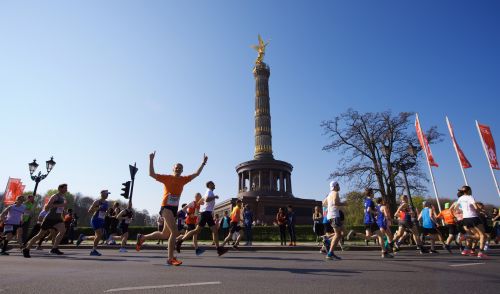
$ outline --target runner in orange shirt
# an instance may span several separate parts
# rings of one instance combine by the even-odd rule
[[[228,235],[225,239],[221,246],[222,247],[231,240],[232,235],[236,232],[240,232],[241,228],[240,224],[241,216],[242,201],[240,200],[236,200],[236,205],[233,209],[230,216],[231,220],[230,225],[230,231]],[[238,249],[238,245],[240,240],[242,236],[241,233],[240,233],[235,243],[233,246],[234,249]]]
[[[185,221],[185,222],[187,226],[187,230],[186,235],[191,231],[195,230],[198,222],[200,206],[200,200],[202,199],[202,195],[200,193],[196,193],[194,201],[193,201],[184,207],[183,210],[188,213],[187,214]],[[196,254],[198,255],[202,254],[199,252],[201,252],[198,246],[198,242],[197,240],[198,234],[193,234],[192,236],[193,244]]]
[[[450,247],[451,241],[455,239],[458,234],[458,230],[457,225],[455,221],[455,217],[453,213],[449,208],[450,207],[450,203],[446,202],[448,203],[445,203],[445,209],[440,212],[435,218],[439,218],[443,219],[448,229],[449,233],[448,237],[445,243],[445,249],[449,252],[451,253],[451,249]]]
[[[164,185],[164,193],[161,207],[160,214],[164,219],[164,227],[162,232],[156,232],[146,235],[138,234],[137,239],[136,250],[139,251],[145,240],[152,239],[156,240],[160,238],[168,238],[168,254],[167,265],[172,265],[177,266],[183,263],[174,257],[175,241],[179,234],[175,220],[178,209],[180,197],[182,193],[184,185],[191,181],[195,178],[200,175],[208,159],[208,158],[204,153],[203,162],[194,174],[187,176],[181,176],[183,169],[183,165],[179,163],[175,164],[173,170],[173,175],[168,175],[156,174],[154,168],[154,159],[156,151],[150,154],[149,176],[160,182]]]

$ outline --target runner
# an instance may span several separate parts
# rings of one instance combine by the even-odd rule
[[[463,186],[459,191],[463,193],[463,195],[459,197],[458,201],[453,204],[452,208],[459,206],[463,213],[463,224],[466,231],[468,230],[478,238],[479,238],[479,252],[477,255],[478,258],[487,258],[487,256],[484,252],[484,247],[486,239],[485,229],[478,216],[477,212],[478,208],[474,198],[472,195],[472,189],[468,186]],[[466,247],[462,254],[467,255],[471,254],[471,250]]]
[[[47,231],[53,228],[58,232],[53,244],[52,248],[50,253],[58,255],[64,254],[58,248],[59,244],[65,233],[65,227],[62,215],[66,204],[66,200],[64,196],[67,192],[67,184],[62,184],[58,186],[58,193],[51,196],[48,202],[45,207],[45,209],[48,213],[45,217],[41,225],[41,230],[36,236],[29,240],[26,246],[23,250],[23,256],[26,258],[30,258],[30,249],[33,244],[41,239],[46,235]]]
[[[431,248],[430,249],[430,253],[440,253],[435,250],[435,240],[439,235],[439,234],[436,228],[437,222],[435,218],[435,213],[434,213],[430,202],[424,201],[424,207],[420,213],[418,217],[418,221],[422,221],[422,229],[423,236],[422,240],[426,236],[430,237]],[[445,241],[441,240],[443,243],[443,247],[446,248]]]
[[[364,217],[365,235],[364,237],[366,245],[368,246],[370,240],[373,240],[373,235],[377,228],[377,224],[376,224],[374,215],[377,213],[373,199],[374,197],[373,188],[367,188],[365,189],[364,212]]]
[[[327,206],[327,217],[332,226],[334,230],[334,235],[330,245],[329,250],[326,256],[326,259],[331,260],[335,259],[340,260],[342,259],[334,253],[334,249],[340,240],[343,232],[343,219],[341,218],[339,206],[345,206],[345,203],[341,203],[339,194],[340,188],[339,183],[333,180],[330,184],[330,192],[328,196],[323,200],[323,206]]]
[[[35,203],[34,202],[34,197],[31,193],[30,195],[28,195],[26,200],[24,204],[26,208],[23,215],[22,223],[22,227],[21,230],[23,231],[18,230],[18,242],[20,241],[23,246],[28,241],[29,229],[29,228],[31,221],[32,215],[33,217]],[[19,237],[20,234],[20,239]]]
[[[93,240],[93,247],[90,253],[91,256],[101,256],[102,254],[97,251],[97,248],[99,243],[103,237],[104,233],[105,218],[108,211],[109,205],[107,199],[110,192],[107,190],[103,190],[99,193],[101,194],[101,198],[95,201],[88,210],[89,214],[92,214],[91,222],[91,226],[95,233],[95,236],[86,236],[81,233],[77,241],[76,246],[79,246],[83,240]]]
[[[398,251],[401,243],[401,238],[403,237],[405,230],[411,233],[415,242],[417,245],[417,250],[422,254],[427,253],[423,246],[421,239],[419,237],[418,229],[415,222],[413,221],[414,215],[414,208],[410,206],[407,195],[402,195],[400,198],[401,203],[396,212],[394,216],[399,216],[399,226],[398,231],[394,239],[398,241],[395,244],[396,251],[397,249]]]
[[[4,236],[3,244],[0,253],[0,255],[8,255],[7,250],[8,243],[17,232],[21,228],[23,215],[26,209],[26,207],[23,203],[25,199],[24,196],[20,195],[17,198],[14,204],[8,206],[4,210],[0,215],[0,220],[2,220],[4,224],[3,232]]]
[[[215,205],[215,199],[218,199],[219,197],[213,193],[215,186],[214,182],[210,181],[206,183],[207,190],[204,197],[200,199],[196,198],[197,203],[201,203],[201,206],[199,207],[200,215],[199,222],[194,230],[189,230],[183,237],[178,239],[176,245],[176,250],[180,253],[181,246],[183,241],[189,239],[192,235],[194,242],[194,237],[198,235],[207,223],[210,228],[212,232],[212,237],[216,247],[218,255],[221,256],[227,252],[227,248],[221,247],[219,246],[218,233],[217,227],[215,222],[213,218],[213,212]],[[205,250],[199,248],[195,248],[196,255],[201,255]]]
[[[117,236],[118,231],[118,227],[120,223],[119,219],[117,217],[118,215],[121,211],[120,207],[120,203],[118,201],[113,204],[113,207],[108,208],[106,215],[105,224],[107,221],[107,226],[105,226],[105,234],[107,235],[106,242],[104,243],[111,245],[116,245],[116,244],[115,240],[119,240],[122,238],[119,236]]]
[[[185,223],[187,227],[184,236],[180,235],[179,236],[176,241],[176,249],[179,254],[180,252],[179,242],[183,243],[182,242],[188,238],[182,238],[186,236],[185,235],[192,231],[193,232],[196,230],[199,216],[202,196],[200,193],[196,193],[194,200],[185,206],[184,206],[182,210],[186,214]],[[188,236],[192,236],[193,244],[196,254],[199,255],[203,252],[198,247],[198,242],[197,240],[199,231],[198,233],[193,233]]]
[[[394,256],[387,251],[384,240],[384,236],[387,238],[388,246],[391,250],[394,250],[394,245],[393,236],[390,227],[392,223],[391,215],[387,206],[383,198],[379,198],[376,200],[377,204],[376,209],[377,213],[376,222],[376,227],[375,231],[377,232],[379,243],[382,249],[381,258],[393,258]]]
[[[182,264],[182,262],[174,257],[174,250],[176,239],[179,234],[175,220],[176,215],[178,210],[179,200],[183,190],[184,185],[196,178],[202,172],[203,168],[206,164],[208,158],[204,153],[203,161],[196,173],[189,176],[181,176],[184,167],[179,163],[175,164],[173,171],[173,175],[164,175],[156,174],[154,168],[154,162],[155,152],[150,154],[150,168],[149,172],[150,176],[164,185],[164,194],[160,214],[164,219],[164,228],[162,232],[156,232],[146,235],[138,234],[137,239],[136,250],[139,251],[144,241],[150,239],[158,239],[162,236],[169,238],[168,247],[167,265],[172,265],[177,266]]]
[[[116,240],[120,240],[121,238],[121,246],[119,250],[120,253],[126,253],[127,251],[126,247],[129,235],[128,231],[130,223],[131,223],[133,219],[133,215],[132,204],[130,200],[127,207],[127,208],[119,212],[116,218],[119,223],[119,227],[121,234],[120,236],[114,236],[113,239]]]
[[[240,232],[241,230],[240,222],[242,217],[241,216],[242,201],[239,198],[236,202],[236,206],[233,209],[230,216],[231,220],[230,225],[230,229],[229,233],[222,243],[221,247],[224,247],[231,239],[234,233],[238,233],[238,236],[233,246],[232,245],[233,249],[238,250],[238,246],[242,236]]]
[[[455,220],[455,216],[450,208],[450,203],[448,202],[444,204],[445,209],[440,212],[436,217],[438,219],[443,219],[446,226],[448,230],[448,236],[445,242],[445,249],[450,253],[452,253],[450,243],[451,245],[452,240],[455,240],[459,232]],[[456,244],[460,247],[458,243]]]

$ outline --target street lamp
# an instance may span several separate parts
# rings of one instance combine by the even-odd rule
[[[35,172],[39,165],[36,161],[36,159],[33,160],[33,162],[29,163],[29,169],[31,177],[32,180],[35,181],[35,187],[33,193],[33,194],[36,198],[36,194],[39,182],[46,178],[51,171],[55,165],[56,163],[53,159],[51,156],[50,160],[46,161],[46,165],[47,173],[43,175],[41,171],[39,171],[38,175],[34,175]]]

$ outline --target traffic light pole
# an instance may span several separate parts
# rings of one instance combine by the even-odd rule
[[[134,163],[134,166],[129,165],[130,172],[131,176],[131,185],[130,190],[129,203],[129,207],[133,206],[132,205],[132,198],[134,185],[135,179],[135,174],[136,174],[138,170],[136,166],[136,163]]]

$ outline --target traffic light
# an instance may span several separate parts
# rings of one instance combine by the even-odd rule
[[[128,182],[122,183],[123,187],[121,190],[124,192],[119,195],[123,196],[126,200],[127,199],[129,198],[130,188],[131,181],[126,181]]]

